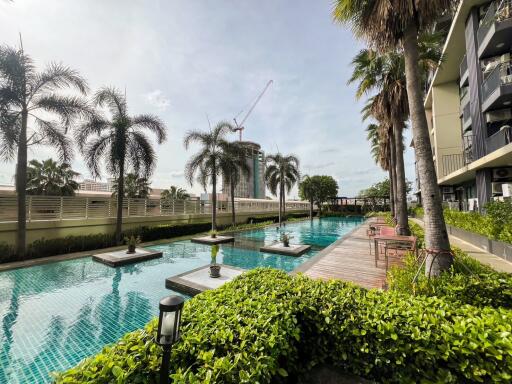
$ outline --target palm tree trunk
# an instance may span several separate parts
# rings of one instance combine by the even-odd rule
[[[397,234],[407,236],[411,234],[408,222],[407,205],[407,196],[404,164],[403,151],[404,151],[403,144],[403,126],[401,122],[396,122],[394,125],[394,134],[396,157],[396,162],[395,167],[397,180],[396,178],[397,216]]]
[[[283,217],[283,221],[286,222],[286,198],[285,187],[283,183],[282,190],[282,201]]]
[[[235,205],[235,199],[234,195],[235,191],[235,186],[233,182],[230,182],[231,203],[232,207],[232,225],[233,227],[236,226],[236,222]]]
[[[390,189],[389,193],[390,205],[391,216],[393,217],[395,216],[394,197],[394,189],[393,184],[394,186],[393,174],[391,166],[389,166],[388,175],[389,173],[389,183]]]
[[[413,24],[406,29],[403,41],[408,98],[412,127],[414,145],[418,168],[421,187],[421,192],[424,208],[425,238],[426,248],[435,254],[428,253],[426,264],[426,274],[436,276],[451,266],[453,259],[451,255],[445,252],[450,251],[450,245],[443,213],[440,192],[437,181],[426,116],[423,101],[420,78],[418,67],[418,43],[417,39],[418,31],[417,26]]]
[[[212,231],[216,231],[217,229],[217,225],[216,221],[217,215],[217,197],[216,188],[217,178],[216,172],[214,169],[212,176]]]
[[[395,146],[394,135],[391,131],[389,139],[390,147],[390,165],[392,174],[393,192],[393,201],[394,209],[393,222],[396,222],[398,212],[397,189],[397,184],[396,161],[396,151]]]
[[[17,236],[17,255],[19,260],[23,260],[26,256],[26,197],[27,175],[27,128],[28,112],[25,108],[22,112],[22,124],[19,136],[19,141],[17,157],[16,178],[16,189],[18,201]]]
[[[280,182],[279,187],[279,208],[278,219],[279,227],[281,227],[282,221],[282,185]]]
[[[121,244],[122,240],[121,235],[122,237],[122,228],[123,212],[124,190],[124,166],[125,168],[124,160],[124,156],[120,163],[117,189],[117,208],[116,223],[115,236],[117,244]]]
[[[313,208],[314,202],[312,198],[310,200],[310,210],[309,214],[311,222],[313,219]]]

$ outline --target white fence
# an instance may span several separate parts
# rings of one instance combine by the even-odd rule
[[[82,220],[104,218],[115,218],[117,210],[116,199],[104,197],[82,197],[78,196],[68,197],[36,196],[27,196],[27,221],[70,220]],[[211,204],[195,200],[185,200],[167,201],[159,199],[131,199],[124,199],[123,206],[123,217],[171,216],[187,214],[211,214]],[[269,200],[244,200],[235,202],[235,212],[278,212],[278,202]],[[0,196],[0,222],[17,222],[17,198],[13,196]],[[294,202],[286,202],[286,211],[309,210],[308,202]],[[220,201],[217,207],[218,212],[225,213],[231,213],[231,202]]]

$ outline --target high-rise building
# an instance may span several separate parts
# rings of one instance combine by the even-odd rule
[[[438,181],[445,202],[453,208],[462,210],[481,209],[489,200],[510,196],[512,189],[512,64],[511,60],[512,42],[512,0],[483,1],[479,0],[462,0],[455,14],[444,47],[444,61],[432,78],[425,100],[425,105]]]
[[[243,176],[235,188],[235,197],[240,198],[244,198],[265,199],[265,181],[264,177],[265,171],[265,155],[259,144],[247,141],[240,142],[247,149],[247,161],[250,171],[250,175]],[[223,183],[223,190],[225,194],[230,194],[230,185],[225,180]]]

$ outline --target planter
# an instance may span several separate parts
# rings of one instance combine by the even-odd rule
[[[210,271],[209,273],[211,278],[218,278],[220,277],[220,273],[221,267],[220,265],[214,264],[215,265],[210,265]]]
[[[290,246],[289,242],[283,242],[283,246],[285,247],[289,247]]]
[[[134,245],[129,245],[128,248],[127,252],[125,253],[130,254],[134,254],[136,251],[136,246]]]

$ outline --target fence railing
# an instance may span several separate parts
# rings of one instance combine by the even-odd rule
[[[487,153],[489,154],[495,151],[512,142],[512,127],[508,125],[502,127],[499,131],[494,134],[486,139],[486,143]]]
[[[108,218],[115,218],[117,213],[117,203],[115,199],[104,197],[82,197],[78,196],[68,197],[38,196],[28,196],[26,206],[27,222],[57,220],[82,220]],[[128,198],[123,200],[123,217],[144,217],[171,216],[187,214],[211,214],[211,203],[197,200],[176,200],[172,201],[160,199],[136,199]],[[279,205],[278,201],[266,200],[251,200],[247,201],[235,201],[235,212],[277,212]],[[17,196],[0,196],[0,222],[17,222]],[[309,210],[309,202],[302,202],[293,201],[285,203],[288,211]],[[226,201],[218,201],[217,206],[217,212],[231,213],[231,203]]]
[[[483,19],[477,32],[477,36],[479,47],[483,42],[487,34],[495,23],[499,23],[503,21],[508,20],[512,18],[512,0],[497,0],[491,3]]]

